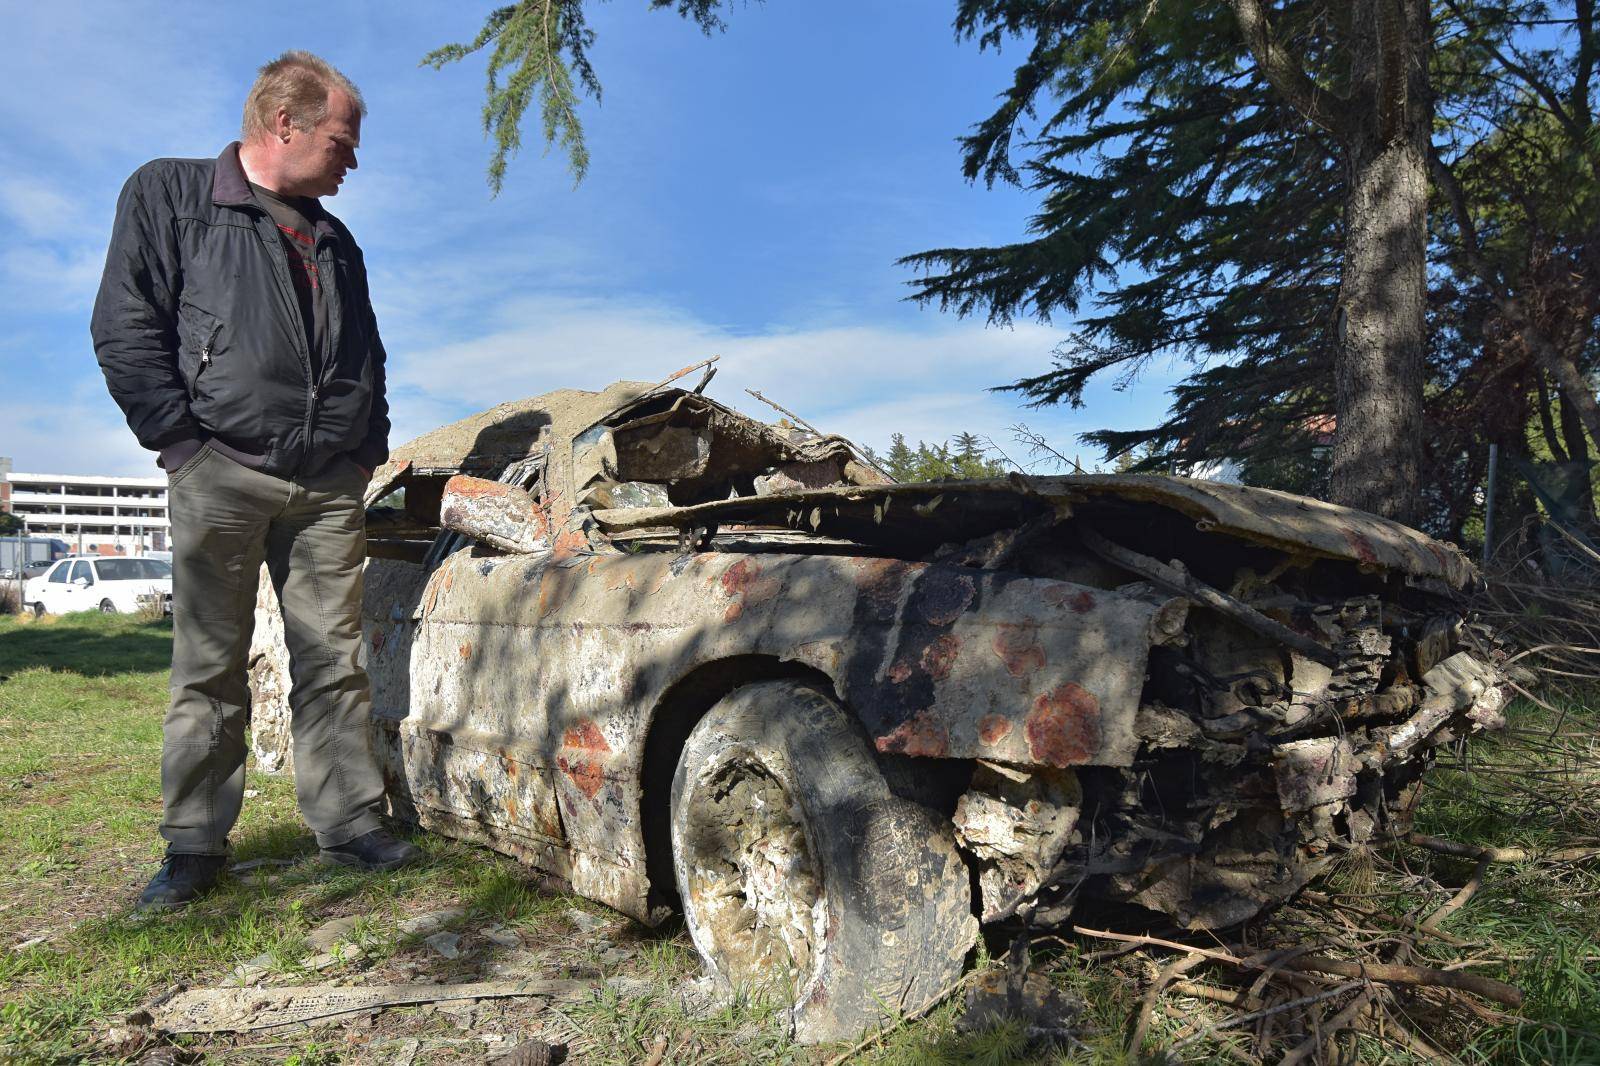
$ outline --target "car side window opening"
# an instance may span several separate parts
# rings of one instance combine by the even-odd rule
[[[71,580],[75,583],[81,580],[90,585],[94,585],[94,580],[91,565],[88,561],[77,561],[73,566]]]
[[[137,558],[99,560],[96,565],[100,579],[106,581],[153,579],[170,577],[170,567],[161,561]]]
[[[51,572],[48,578],[49,583],[67,583],[69,572],[71,568],[71,563],[63,562],[57,565]]]

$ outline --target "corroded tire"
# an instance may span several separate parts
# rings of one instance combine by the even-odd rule
[[[774,681],[742,686],[719,702],[693,730],[680,757],[671,792],[671,829],[676,880],[689,930],[708,968],[720,985],[778,997],[788,1003],[797,1039],[811,1043],[852,1038],[899,1013],[920,1007],[959,975],[976,936],[968,876],[947,820],[890,792],[856,720],[828,696],[794,681]]]

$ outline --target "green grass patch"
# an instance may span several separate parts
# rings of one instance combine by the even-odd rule
[[[0,618],[0,795],[7,829],[0,836],[0,1061],[43,1062],[106,1058],[95,1041],[135,1009],[171,986],[219,984],[242,964],[263,965],[272,983],[475,981],[520,966],[530,975],[587,977],[601,984],[595,997],[542,1009],[507,1002],[484,1008],[479,1028],[573,1042],[578,1062],[637,1063],[665,1035],[669,1062],[822,1062],[843,1050],[798,1048],[785,1035],[774,1003],[748,999],[707,1013],[684,994],[700,964],[680,922],[649,931],[586,901],[542,891],[530,870],[492,852],[424,834],[415,837],[426,861],[390,875],[368,875],[317,863],[313,838],[299,818],[291,780],[250,773],[243,816],[233,836],[234,861],[273,860],[225,880],[218,890],[184,911],[151,919],[136,918],[130,906],[161,858],[159,761],[171,636],[170,623],[89,614],[42,620]],[[1481,891],[1443,925],[1470,948],[1418,939],[1414,961],[1430,966],[1478,958],[1475,971],[1518,984],[1528,999],[1516,1017],[1470,1014],[1445,996],[1408,1000],[1416,1030],[1465,1063],[1600,1063],[1600,862],[1491,864]],[[1524,847],[1539,853],[1600,837],[1600,721],[1590,700],[1549,712],[1520,703],[1510,710],[1516,729],[1442,758],[1421,794],[1416,829],[1470,845]],[[976,1035],[959,1031],[960,996],[884,1036],[852,1061],[910,1066],[965,1063],[1134,1063],[1124,1046],[1154,965],[1140,953],[1097,964],[1085,958],[1107,944],[1069,939],[1039,944],[1035,952],[1053,983],[1085,1002],[1080,1048],[1032,1051],[1019,1025]],[[299,1034],[186,1041],[211,1062],[266,1061],[318,1064],[392,1061],[404,1039],[434,1041],[417,1061],[470,1061],[484,1049],[445,1016],[416,1009],[386,1012],[368,1030],[346,1025]],[[1318,887],[1404,922],[1430,915],[1471,874],[1472,862],[1387,843],[1351,859]],[[1146,1055],[1233,1015],[1229,1008],[1168,994],[1153,1013]],[[395,927],[407,917],[452,906],[467,910],[449,929],[463,938],[463,956],[451,961]],[[1247,1027],[1210,1034],[1181,1048],[1184,1062],[1225,1062],[1257,1054]],[[319,958],[307,939],[330,919],[355,916],[339,959]],[[1264,943],[1295,938],[1304,905],[1268,918],[1249,934]],[[1366,1038],[1346,1050],[1358,1061],[1417,1062],[1394,1044]],[[586,933],[569,912],[576,908],[606,920],[603,933]]]

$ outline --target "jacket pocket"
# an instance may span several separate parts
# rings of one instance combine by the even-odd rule
[[[216,346],[224,324],[220,318],[186,301],[180,306],[179,319],[179,369],[187,392],[192,401],[196,397],[199,379],[213,361]]]

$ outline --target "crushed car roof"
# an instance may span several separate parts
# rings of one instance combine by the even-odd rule
[[[1037,477],[1014,474],[1006,478],[952,482],[872,485],[848,484],[702,502],[683,506],[610,508],[593,512],[601,528],[612,534],[654,528],[687,529],[737,525],[776,526],[873,543],[896,537],[955,539],[981,535],[1052,510],[1064,518],[1076,508],[1098,509],[1122,504],[1165,509],[1192,521],[1199,531],[1230,535],[1301,556],[1351,561],[1371,571],[1393,572],[1463,588],[1475,579],[1476,569],[1460,550],[1403,525],[1360,511],[1275,490],[1204,480],[1153,475],[1074,475]],[[705,397],[670,385],[683,371],[663,383],[620,381],[599,392],[567,389],[502,404],[430,432],[398,448],[374,478],[372,500],[406,470],[492,472],[529,457],[548,455],[559,476],[551,484],[565,486],[573,440],[595,425],[634,418],[639,429],[652,420],[638,415],[689,400],[741,424],[788,452],[796,445],[775,428]]]

